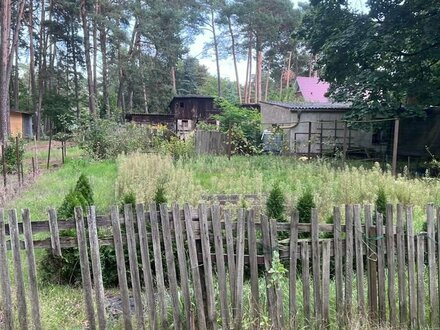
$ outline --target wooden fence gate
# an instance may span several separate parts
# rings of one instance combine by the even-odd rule
[[[31,221],[29,211],[22,210],[22,222],[18,222],[16,210],[10,210],[5,224],[3,210],[0,210],[0,281],[5,328],[14,329],[14,313],[18,313],[19,328],[26,329],[32,325],[42,330],[34,252],[34,248],[50,248],[55,255],[62,255],[64,247],[75,247],[79,249],[84,301],[89,329],[107,329],[108,317],[99,250],[101,245],[113,245],[116,253],[120,295],[122,302],[121,324],[125,329],[138,328],[212,329],[220,327],[224,329],[256,328],[287,329],[307,327],[353,327],[353,320],[363,319],[381,326],[419,328],[439,326],[439,299],[440,211],[429,204],[426,210],[427,232],[414,234],[413,208],[388,205],[384,215],[374,213],[371,206],[347,205],[342,209],[335,207],[333,212],[334,224],[319,224],[316,210],[312,210],[311,224],[299,223],[296,211],[287,223],[277,222],[251,210],[239,209],[236,213],[213,206],[199,205],[196,210],[186,204],[181,210],[175,203],[170,210],[166,205],[150,205],[148,211],[141,203],[133,210],[131,205],[125,205],[123,217],[115,206],[109,216],[96,216],[94,207],[90,207],[85,218],[80,207],[75,209],[75,220],[57,220],[55,210],[49,210],[49,221]],[[25,289],[20,251],[25,248],[29,272],[29,292]],[[15,289],[11,290],[7,248],[12,249]],[[58,230],[76,228],[77,238],[60,237]],[[50,232],[50,240],[33,240],[33,233]],[[103,227],[111,228],[112,237],[102,238],[97,233]],[[30,295],[32,320],[27,318],[26,294]],[[11,291],[16,293],[17,311],[13,308]],[[126,269],[125,251],[127,251],[129,269]],[[24,233],[24,242],[20,241],[20,233]]]

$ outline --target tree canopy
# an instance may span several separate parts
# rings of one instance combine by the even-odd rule
[[[318,56],[317,66],[320,71],[320,77],[331,84],[330,96],[338,101],[349,101],[353,103],[352,118],[381,117],[409,117],[420,113],[427,107],[440,105],[440,6],[437,0],[373,0],[367,1],[367,11],[356,11],[350,8],[348,0],[312,0],[310,11],[306,16],[300,33],[314,54]]]

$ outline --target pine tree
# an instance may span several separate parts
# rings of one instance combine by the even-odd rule
[[[284,215],[285,211],[285,198],[281,189],[278,183],[275,183],[270,193],[266,205],[267,216],[272,219],[276,219],[278,221],[284,221],[286,220]]]
[[[89,181],[87,177],[83,174],[81,174],[76,184],[75,191],[79,192],[87,202],[89,207],[90,206],[94,204],[93,192]]]

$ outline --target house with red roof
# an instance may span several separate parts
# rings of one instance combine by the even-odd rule
[[[326,96],[330,86],[328,82],[320,81],[318,77],[306,77],[298,76],[296,79],[296,85],[297,91],[296,93],[297,97],[301,99],[305,102],[320,103],[329,103],[330,101]]]

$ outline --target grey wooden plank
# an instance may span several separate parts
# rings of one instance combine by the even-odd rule
[[[138,263],[136,238],[134,228],[134,219],[133,212],[131,203],[124,206],[124,216],[126,221],[125,224],[127,240],[127,245],[129,260],[130,273],[132,289],[135,305],[136,325],[138,329],[144,329],[144,324],[143,305],[141,291],[139,268]]]
[[[278,329],[284,329],[284,319],[283,298],[283,294],[280,286],[278,282],[274,281],[275,295],[277,326]],[[279,256],[278,236],[277,238],[276,222],[277,223],[275,219],[270,219],[270,227],[271,247],[272,253],[277,252]],[[272,261],[273,264],[273,258]]]
[[[172,213],[176,246],[177,251],[177,255],[179,267],[180,285],[183,297],[183,306],[185,318],[185,326],[188,330],[191,325],[192,314],[191,307],[191,300],[189,288],[189,284],[188,267],[186,255],[186,250],[184,242],[184,228],[182,225],[182,220],[178,204],[174,204]]]
[[[341,212],[339,207],[334,207],[333,211],[334,227],[333,237],[334,241],[334,249],[335,271],[335,288],[336,302],[335,300],[336,307],[336,311],[337,315],[344,315],[343,294],[343,259],[342,242],[341,231],[342,233],[341,224]],[[343,318],[338,317],[338,326],[341,327],[343,326]]]
[[[424,263],[424,255],[425,239],[423,235],[416,235],[417,249],[417,294],[418,298],[417,303],[417,320],[419,329],[425,329],[425,301],[424,278],[424,272],[425,268]]]
[[[249,259],[251,278],[251,303],[252,327],[256,329],[259,328],[259,318],[260,314],[259,299],[258,274],[257,254],[256,237],[255,217],[255,213],[253,209],[252,209],[247,212],[248,236],[248,243]]]
[[[385,296],[386,292],[385,275],[385,248],[383,226],[383,215],[377,212],[376,217],[376,229],[377,251],[377,264],[378,292],[378,315],[380,323],[383,324],[386,322],[386,300]]]
[[[146,305],[148,316],[148,324],[149,328],[153,329],[157,329],[157,325],[156,306],[154,285],[152,271],[151,266],[150,253],[150,249],[147,231],[146,226],[146,222],[145,217],[146,217],[144,205],[142,204],[136,204],[136,215],[139,238],[139,242],[141,255],[141,259],[145,289],[146,297]]]
[[[235,308],[234,325],[234,329],[242,329],[243,301],[243,287],[244,265],[244,259],[245,237],[245,210],[241,208],[238,212],[237,227],[237,245],[236,252],[237,250],[236,263],[236,272],[235,295],[236,293],[235,301],[236,305]]]
[[[213,230],[216,261],[217,275],[219,290],[222,325],[222,329],[230,329],[230,323],[228,307],[228,303],[226,277],[224,254],[223,242],[223,238],[221,226],[220,208],[219,205],[214,205],[211,207],[212,221],[212,226]],[[255,250],[255,263],[256,261],[256,248]],[[257,281],[258,279],[258,273],[257,275]],[[251,251],[251,248],[248,250]]]
[[[29,279],[29,286],[31,293],[31,306],[33,323],[36,330],[42,329],[40,312],[41,312],[38,292],[37,275],[36,265],[35,258],[33,242],[32,238],[33,234],[31,228],[31,220],[29,208],[22,210],[22,216],[24,233],[28,267]]]
[[[353,271],[353,205],[345,205],[345,215],[346,237],[346,241],[345,264],[345,299],[346,317],[349,318],[352,312],[352,293]]]
[[[313,279],[314,304],[315,318],[319,325],[322,319],[322,301],[321,280],[320,264],[321,266],[320,253],[319,236],[318,217],[317,210],[312,208],[311,217],[312,228],[311,235],[312,263]]]
[[[377,296],[377,259],[376,255],[377,251],[376,246],[376,240],[374,240],[375,233],[372,228],[373,220],[372,216],[371,205],[366,205],[364,210],[365,222],[366,247],[367,267],[368,294],[368,301],[370,316],[374,321],[377,317],[377,303],[378,305]]]
[[[359,315],[365,314],[365,306],[364,283],[364,271],[363,248],[363,233],[361,223],[361,208],[359,204],[355,204],[354,207],[355,241],[356,263],[356,276],[358,308]]]
[[[95,313],[94,308],[92,294],[92,284],[90,271],[90,267],[88,255],[87,244],[83,214],[81,207],[75,207],[75,217],[77,229],[77,234],[78,246],[80,258],[80,262],[82,282],[85,302],[86,312],[88,320],[88,325],[90,329],[96,329]]]
[[[437,274],[436,251],[435,224],[434,213],[434,208],[433,204],[428,204],[426,208],[427,222],[427,241],[428,253],[429,289],[430,311],[430,327],[434,328],[438,327],[439,323],[438,316],[439,311],[437,289]]]
[[[192,281],[195,299],[197,310],[198,329],[206,329],[206,321],[204,309],[203,298],[199,268],[196,245],[192,225],[191,207],[186,203],[184,206],[184,212],[188,246],[190,261],[190,266],[192,277]]]
[[[4,327],[9,330],[14,328],[12,305],[11,283],[10,285],[9,269],[8,265],[9,265],[7,253],[6,242],[5,229],[4,214],[4,210],[0,207],[0,276],[0,281],[2,296],[2,300],[4,312]]]
[[[231,220],[231,214],[229,210],[225,210],[224,215],[224,220],[226,240],[227,260],[228,260],[227,264],[229,275],[229,279],[231,291],[231,305],[235,307],[235,283],[236,279],[235,262],[234,239]]]
[[[323,241],[322,244],[322,327],[326,329],[330,328],[329,310],[330,298],[330,291],[329,293],[330,285],[330,241]]]
[[[119,217],[119,211],[117,206],[113,206],[111,210],[112,229],[114,242],[115,252],[117,264],[117,270],[118,276],[119,288],[121,295],[123,316],[124,320],[124,329],[128,330],[132,328],[128,286],[126,274],[126,270],[123,245]]]
[[[263,240],[263,244],[264,262],[266,278],[266,291],[268,311],[272,324],[276,324],[277,321],[276,310],[275,291],[271,279],[271,275],[270,270],[272,266],[272,256],[270,230],[269,221],[266,215],[261,215],[261,224]]]
[[[56,210],[52,208],[51,207],[48,211],[49,219],[49,225],[51,237],[51,243],[52,251],[53,255],[57,256],[61,256],[62,254],[60,241],[58,223]]]
[[[105,302],[104,289],[102,275],[102,270],[100,256],[100,249],[99,245],[97,228],[96,223],[96,213],[95,206],[89,207],[88,223],[89,235],[90,249],[92,268],[94,285],[95,289],[95,297],[98,317],[98,321],[99,329],[106,329]]]
[[[404,213],[404,209],[402,204],[397,204],[397,218],[396,241],[397,263],[398,279],[399,301],[399,317],[401,326],[405,326],[407,321],[407,302],[406,277],[405,244],[405,237],[403,221]]]
[[[408,279],[409,301],[409,313],[410,327],[415,328],[417,324],[417,294],[415,266],[415,251],[414,240],[413,217],[413,210],[412,206],[407,206],[407,241],[408,247],[407,251],[408,259]]]
[[[212,268],[211,249],[209,234],[208,221],[208,210],[205,204],[200,204],[198,208],[199,214],[200,229],[202,249],[203,259],[203,266],[205,278],[206,293],[207,295],[206,299],[207,307],[207,323],[208,329],[212,329],[216,327],[216,318],[215,297],[215,293],[214,289]]]
[[[396,298],[395,287],[395,254],[394,239],[395,241],[393,226],[394,218],[393,209],[393,205],[389,204],[386,207],[386,243],[388,276],[388,298],[389,320],[391,326],[395,327],[397,324],[397,314],[395,296]]]
[[[289,324],[288,322],[290,328],[295,328],[297,325],[296,318],[297,320],[297,295],[296,291],[297,279],[297,260],[299,259],[298,250],[298,232],[299,214],[297,210],[292,213],[291,220],[290,241],[289,248],[289,306]]]
[[[158,319],[161,328],[165,328],[168,326],[167,315],[167,308],[164,294],[160,294],[166,292],[164,277],[164,273],[162,261],[161,238],[159,227],[159,222],[157,212],[157,206],[155,203],[151,203],[149,209],[149,219],[151,227],[152,240],[155,269],[156,282],[158,294],[157,296],[158,304]]]
[[[299,244],[301,244],[301,261],[302,277],[303,299],[303,311],[305,323],[304,326],[307,327],[311,324],[310,313],[310,284],[309,261],[310,257],[309,252],[309,245],[307,241],[303,241]]]
[[[166,261],[167,265],[167,271],[169,286],[169,290],[171,294],[171,298],[173,307],[173,323],[174,329],[182,329],[183,327],[182,321],[180,315],[180,308],[176,268],[174,259],[174,255],[172,243],[172,239],[170,225],[170,220],[168,214],[168,209],[166,204],[160,204],[160,211],[162,228],[163,240],[164,244]]]
[[[9,217],[10,231],[13,258],[14,266],[14,273],[16,292],[18,310],[19,318],[19,325],[21,329],[28,329],[28,324],[27,309],[26,298],[23,273],[21,263],[20,245],[19,238],[19,234],[17,220],[17,213],[15,209],[11,209],[13,210],[9,210]]]

